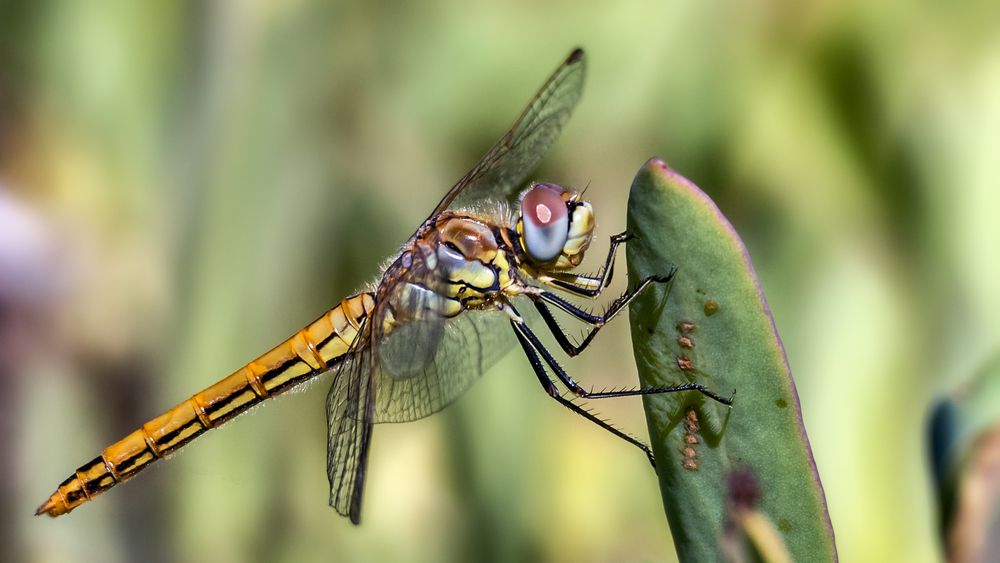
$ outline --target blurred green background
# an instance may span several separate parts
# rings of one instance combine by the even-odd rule
[[[201,438],[172,459],[57,521],[30,515],[56,484],[114,440],[246,362],[313,319],[375,275],[379,262],[407,237],[447,189],[508,126],[535,88],[574,45],[589,51],[586,95],[560,141],[535,178],[590,188],[601,236],[587,266],[596,269],[609,235],[622,229],[631,176],[648,157],[658,154],[713,196],[747,242],[787,347],[843,561],[933,561],[939,558],[923,434],[927,405],[934,396],[969,374],[1000,346],[1000,220],[1000,6],[996,3],[782,1],[589,3],[311,2],[116,2],[97,9],[71,1],[0,2],[0,550],[4,560],[423,561],[457,560],[658,561],[675,559],[653,472],[640,453],[556,405],[541,392],[524,359],[514,353],[444,413],[412,424],[376,427],[362,527],[356,529],[326,506],[324,379]],[[605,330],[590,353],[566,364],[579,379],[596,387],[636,382],[625,321]],[[634,433],[646,435],[639,401],[599,403],[600,411]]]

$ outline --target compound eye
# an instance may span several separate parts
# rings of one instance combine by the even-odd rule
[[[521,213],[523,228],[523,243],[526,251],[531,258],[539,262],[548,262],[559,256],[568,238],[569,220],[567,206],[562,197],[563,190],[551,184],[536,184],[527,191],[521,200]]]

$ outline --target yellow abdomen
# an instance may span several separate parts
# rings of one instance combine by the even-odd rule
[[[343,300],[339,305],[271,350],[220,381],[196,394],[105,449],[101,455],[77,469],[75,473],[65,480],[36,512],[54,517],[64,514],[118,484],[130,478],[156,460],[172,453],[204,432],[222,424],[264,400],[288,390],[326,371],[341,361],[358,335],[361,324],[375,306],[372,294],[362,293]]]

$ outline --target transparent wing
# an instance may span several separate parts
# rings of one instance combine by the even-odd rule
[[[396,329],[382,339],[378,349],[379,361],[375,376],[375,422],[403,422],[415,420],[437,412],[455,400],[513,347],[516,341],[505,314],[499,311],[482,311],[470,310],[450,319],[436,317],[413,322]]]
[[[359,524],[373,424],[377,422],[405,422],[428,416],[450,404],[511,349],[516,341],[504,314],[496,311],[467,311],[452,319],[437,317],[408,323],[397,328],[380,340],[377,350],[370,345],[370,330],[363,325],[354,350],[337,369],[327,397],[328,443],[327,469],[330,486],[329,504],[355,524]]]
[[[329,504],[355,524],[359,523],[373,424],[377,422],[405,422],[428,416],[450,404],[514,346],[515,338],[503,313],[496,311],[467,311],[454,318],[433,317],[403,324],[379,340],[377,350],[372,345],[370,327],[362,326],[355,348],[337,369],[327,397],[328,443],[327,469],[330,486]]]
[[[330,487],[329,503],[341,514],[349,517],[354,524],[360,524],[360,513],[374,416],[374,362],[371,348],[368,344],[370,331],[363,325],[352,351],[337,369],[327,397],[328,447],[327,468]]]
[[[581,96],[585,73],[585,58],[582,49],[575,49],[541,87],[507,133],[484,155],[476,165],[452,187],[437,206],[431,216],[450,208],[460,207],[486,199],[501,201],[512,201],[526,178],[535,169],[557,138]]]

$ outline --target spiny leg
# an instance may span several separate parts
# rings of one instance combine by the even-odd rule
[[[632,396],[678,392],[694,390],[726,406],[732,405],[735,394],[727,398],[721,396],[700,384],[692,383],[663,387],[647,387],[632,389],[596,392],[585,389],[571,378],[544,346],[538,338],[522,320],[511,320],[519,336],[519,341],[522,337],[527,340],[560,380],[565,384],[570,391],[581,398],[588,399],[610,398]]]
[[[613,301],[603,315],[594,315],[576,306],[555,294],[545,291],[528,296],[532,298],[533,303],[562,349],[571,357],[576,356],[588,346],[599,330],[653,283],[667,283],[672,280],[676,272],[676,266],[665,276],[651,276],[646,278],[632,290],[627,291]],[[548,302],[576,318],[594,326],[579,344],[573,344],[559,325],[549,308],[542,300]]]
[[[511,324],[522,348],[529,361],[536,376],[548,395],[565,407],[580,415],[622,439],[637,447],[644,452],[652,466],[656,467],[655,459],[649,446],[636,438],[620,430],[579,405],[562,396],[558,388],[548,375],[535,349],[519,328],[523,326],[512,320]]]
[[[603,289],[609,286],[613,277],[616,254],[620,245],[635,237],[626,231],[610,237],[610,247],[605,263],[596,276],[567,273],[554,273],[539,277],[540,280],[549,285],[580,296],[592,298],[599,296]]]

